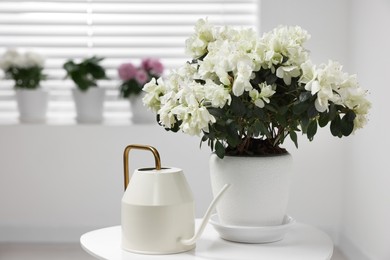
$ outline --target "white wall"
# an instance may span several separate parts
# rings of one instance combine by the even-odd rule
[[[390,260],[390,241],[389,237],[390,229],[390,179],[389,154],[390,140],[389,136],[390,120],[388,105],[390,93],[390,82],[388,78],[390,67],[389,63],[390,57],[390,0],[358,0],[350,2],[351,11],[350,38],[350,59],[353,65],[353,70],[357,72],[361,85],[370,90],[370,99],[373,105],[370,116],[370,120],[366,128],[357,135],[349,139],[348,147],[349,159],[346,163],[348,164],[348,170],[345,175],[344,188],[343,216],[341,234],[341,245],[346,253],[354,260],[366,259],[379,260]]]

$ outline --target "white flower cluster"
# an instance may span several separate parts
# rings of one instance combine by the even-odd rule
[[[160,115],[160,122],[165,128],[170,128],[175,124],[177,120],[182,121],[180,127],[183,132],[192,135],[199,135],[202,130],[208,131],[208,123],[215,123],[215,118],[207,111],[207,106],[223,107],[227,102],[230,103],[231,98],[228,90],[221,84],[216,84],[210,79],[206,80],[205,84],[198,83],[193,78],[196,73],[196,65],[187,64],[174,72],[164,81],[161,77],[157,81],[153,79],[142,88],[146,93],[143,102]]]
[[[17,51],[18,50],[12,49],[8,49],[3,55],[0,59],[0,68],[4,70],[5,71],[9,70],[11,68],[26,69],[34,67],[38,67],[43,68],[44,64],[44,58],[36,53],[34,52],[29,51],[22,54]]]
[[[293,78],[299,79],[299,84],[305,85],[306,90],[317,96],[315,107],[320,113],[327,110],[329,101],[345,106],[353,110],[357,115],[355,122],[357,129],[365,123],[365,115],[370,105],[364,98],[365,92],[358,87],[355,77],[342,72],[339,64],[334,62],[316,67],[310,63],[308,51],[303,47],[304,42],[311,37],[306,31],[299,27],[279,27],[259,38],[252,29],[242,29],[238,30],[230,27],[215,27],[209,24],[207,20],[199,20],[196,25],[195,32],[186,42],[186,52],[198,61],[192,64],[188,63],[171,73],[166,80],[161,79],[149,81],[143,89],[147,92],[143,102],[160,115],[160,125],[171,129],[178,120],[181,131],[193,135],[199,135],[202,130],[207,132],[209,124],[213,124],[217,120],[209,112],[207,108],[221,108],[230,103],[233,95],[239,97],[246,93],[250,96],[252,103],[261,108],[271,101],[276,89],[276,84],[269,85],[264,82],[254,87],[251,82],[259,70],[269,70],[278,78],[282,79],[286,85],[290,85]]]
[[[274,74],[275,70],[275,66],[279,66],[276,70],[276,76],[283,79],[286,85],[291,84],[291,78],[300,76],[300,68],[301,64],[308,60],[308,51],[303,48],[303,44],[311,37],[307,32],[298,26],[292,27],[282,27],[280,26],[272,31],[263,35],[258,44],[257,47],[256,53],[262,68],[267,69],[271,69]]]
[[[302,72],[299,82],[305,84],[305,89],[311,92],[312,95],[317,95],[317,98],[315,102],[315,107],[317,111],[324,112],[328,110],[329,105],[329,101],[333,102],[334,104],[343,106],[353,110],[356,115],[354,122],[354,129],[362,128],[367,121],[366,116],[371,105],[371,104],[365,97],[367,92],[360,88],[356,79],[356,75],[350,75],[342,71],[342,66],[338,63],[333,61],[329,61],[328,64],[321,64],[318,68],[308,60],[301,66]]]

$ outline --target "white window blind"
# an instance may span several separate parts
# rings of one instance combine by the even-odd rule
[[[75,0],[7,1],[0,0],[0,56],[9,48],[35,51],[44,56],[46,60],[44,73],[48,76],[48,80],[42,82],[41,86],[49,90],[50,96],[48,117],[55,120],[72,120],[75,116],[75,109],[70,89],[74,86],[70,80],[64,80],[65,74],[62,66],[67,59],[74,59],[79,60],[88,56],[97,55],[106,59],[101,63],[106,69],[109,80],[99,81],[99,85],[107,89],[105,103],[105,118],[129,120],[130,114],[128,101],[120,98],[118,90],[119,82],[116,69],[121,63],[130,61],[137,65],[142,58],[150,57],[159,58],[168,70],[179,66],[189,59],[184,52],[184,41],[193,31],[194,25],[199,18],[208,18],[210,22],[220,25],[250,26],[256,28],[258,24],[258,0],[115,0],[111,1],[95,0],[79,1]],[[4,74],[0,71],[0,118],[16,119],[18,115],[12,81],[4,79]]]

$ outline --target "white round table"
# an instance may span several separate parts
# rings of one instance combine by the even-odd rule
[[[82,248],[87,252],[98,259],[117,260],[143,260],[147,259],[158,260],[170,259],[193,260],[205,260],[209,259],[228,260],[253,260],[257,259],[276,260],[330,260],[333,253],[333,243],[329,236],[315,227],[300,223],[296,223],[289,231],[283,240],[277,242],[264,244],[249,244],[229,242],[220,238],[218,234],[210,224],[208,224],[201,238],[197,241],[195,249],[184,253],[167,255],[145,255],[128,252],[121,249],[121,226],[117,226],[105,228],[89,232],[81,236],[80,240]],[[199,220],[197,220],[197,225],[199,224]]]

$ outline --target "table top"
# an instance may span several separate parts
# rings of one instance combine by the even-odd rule
[[[333,252],[333,243],[329,236],[320,230],[312,226],[300,223],[296,223],[289,231],[283,240],[274,243],[258,244],[248,244],[231,242],[221,239],[218,234],[211,225],[207,226],[201,238],[197,241],[195,249],[184,253],[168,255],[145,255],[128,252],[121,249],[121,226],[115,226],[101,229],[89,232],[81,236],[80,240],[82,248],[87,252],[98,259],[111,260],[158,260],[171,259],[194,260],[205,260],[209,259],[230,260],[236,259],[245,260],[259,259],[276,260],[330,260]],[[195,224],[199,225],[200,221],[198,219]]]

